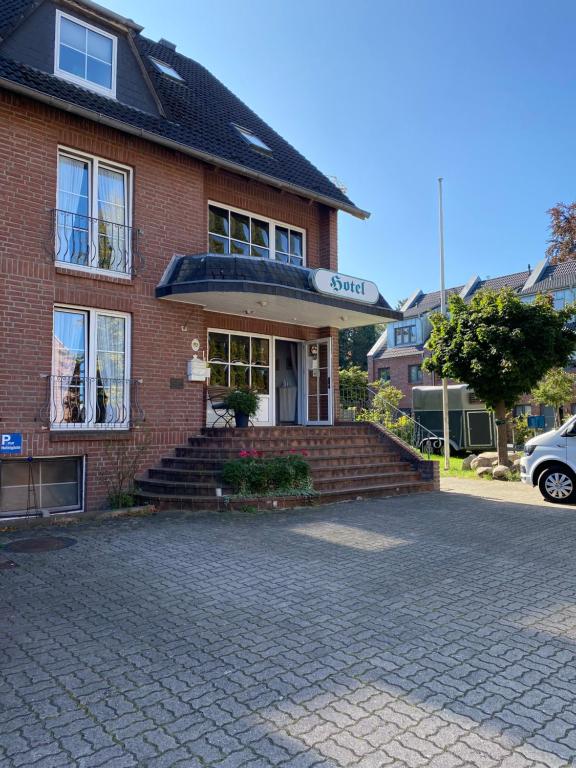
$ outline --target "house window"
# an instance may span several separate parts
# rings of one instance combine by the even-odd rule
[[[269,394],[270,364],[270,340],[263,337],[223,332],[216,332],[210,331],[208,335],[208,348],[209,364],[211,372],[210,381],[211,385],[222,386],[233,388],[251,387],[261,394]]]
[[[302,267],[305,260],[305,238],[304,231],[267,219],[244,212],[209,204],[209,253],[242,255],[277,260]]]
[[[56,24],[55,74],[72,82],[89,88],[105,95],[115,97],[116,83],[116,57],[117,41],[116,37],[85,22],[57,10]]]
[[[379,380],[383,382],[387,382],[391,380],[390,369],[389,367],[379,368]]]
[[[408,365],[408,379],[410,383],[421,383],[423,379],[422,367],[421,364]]]
[[[532,406],[529,404],[519,404],[514,407],[513,412],[514,417],[528,416],[532,415]]]
[[[267,154],[272,152],[271,148],[256,135],[251,131],[238,125],[233,124],[235,128],[243,139],[253,148]]]
[[[8,460],[0,462],[0,515],[16,515],[28,512],[33,513],[39,510],[52,511],[72,511],[81,509],[83,504],[83,459],[79,457],[64,457],[62,458],[36,459],[31,461],[20,459]]]
[[[54,311],[52,376],[50,417],[52,429],[82,428],[87,429],[128,429],[130,425],[130,384],[129,333],[130,319],[128,315],[97,310],[66,307],[57,307]]]
[[[410,344],[414,344],[416,340],[415,326],[409,325],[411,326],[403,326],[395,328],[394,332],[395,346]]]
[[[129,274],[131,269],[132,238],[130,201],[131,175],[130,170],[95,157],[60,151],[58,155],[58,169],[55,255],[56,262],[82,269]]]

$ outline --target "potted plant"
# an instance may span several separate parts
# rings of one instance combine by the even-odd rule
[[[249,418],[257,413],[259,402],[259,395],[248,387],[232,391],[226,398],[225,402],[228,409],[234,411],[236,427],[247,427],[249,424]]]

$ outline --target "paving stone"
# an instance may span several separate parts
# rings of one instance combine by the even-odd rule
[[[0,591],[0,615],[10,617],[2,627],[0,696],[9,713],[0,730],[0,765],[10,768],[264,768],[353,768],[418,768],[568,768],[576,752],[576,653],[571,640],[576,634],[576,613],[572,608],[576,582],[576,516],[566,509],[500,501],[455,492],[342,504],[321,509],[252,515],[165,515],[76,525],[76,547],[26,563],[26,568],[4,575],[11,587]],[[490,493],[516,493],[515,489],[490,488]]]

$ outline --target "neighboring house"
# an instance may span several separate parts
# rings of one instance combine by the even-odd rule
[[[332,424],[338,415],[338,328],[372,324],[399,316],[368,281],[337,279],[337,215],[340,210],[362,219],[368,215],[199,64],[180,54],[172,43],[144,38],[140,25],[89,1],[11,0],[0,5],[0,205],[1,338],[0,401],[4,445],[0,447],[0,515],[40,508],[53,512],[100,506],[106,499],[107,483],[126,447],[143,446],[146,467],[214,421],[205,376],[210,370],[212,386],[250,385],[262,395],[256,424]],[[293,411],[286,397],[280,419],[281,386],[297,388]],[[365,289],[377,292],[363,302]]]
[[[431,329],[429,314],[440,311],[440,291],[427,293],[417,290],[401,305],[402,319],[390,322],[368,354],[368,373],[370,381],[388,380],[405,394],[399,406],[407,409],[412,406],[412,386],[440,384],[438,377],[422,370],[422,363],[428,353],[424,346],[430,335]],[[531,301],[538,294],[553,294],[556,308],[561,308],[576,298],[576,260],[552,265],[545,258],[534,269],[482,280],[475,274],[465,285],[451,288],[446,291],[447,299],[455,293],[468,300],[481,289],[498,290],[505,286],[511,287],[526,301]],[[551,409],[534,405],[526,396],[515,410],[516,415],[521,414],[545,415],[547,425],[553,424],[554,415]],[[576,412],[576,403],[566,405]]]

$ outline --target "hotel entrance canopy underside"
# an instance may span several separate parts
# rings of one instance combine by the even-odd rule
[[[319,292],[314,285],[313,277],[316,270],[248,256],[203,254],[199,255],[178,255],[173,257],[156,289],[157,298],[199,305],[210,311],[314,327],[346,328],[364,326],[400,318],[402,313],[394,311],[379,293],[375,303],[366,303]],[[333,273],[338,278],[341,273]],[[362,282],[358,277],[353,279]]]

